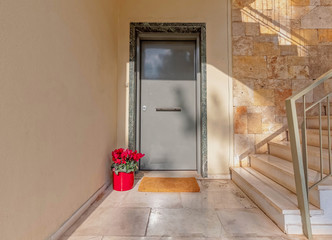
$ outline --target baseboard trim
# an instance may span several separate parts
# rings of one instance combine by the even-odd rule
[[[107,182],[94,193],[78,210],[76,210],[72,216],[64,222],[64,224],[52,235],[47,239],[50,240],[57,240],[74,224],[80,217],[91,205],[97,198],[101,193],[105,191],[105,190],[110,184],[110,182]]]

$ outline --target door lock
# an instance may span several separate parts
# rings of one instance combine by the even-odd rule
[[[142,111],[146,111],[147,109],[146,105],[143,105],[142,107]]]

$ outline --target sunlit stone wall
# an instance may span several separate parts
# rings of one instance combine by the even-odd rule
[[[233,0],[232,9],[233,72],[233,88],[235,163],[239,164],[241,160],[246,160],[249,153],[254,151],[256,145],[286,124],[285,99],[306,86],[322,74],[332,68],[332,0],[241,0]],[[311,103],[332,90],[327,83],[306,96],[307,104]],[[256,150],[260,152],[267,152],[267,144]],[[301,114],[301,103],[298,102],[298,114]]]

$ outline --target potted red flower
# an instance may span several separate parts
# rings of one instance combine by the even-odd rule
[[[112,157],[113,163],[111,167],[113,172],[113,189],[117,191],[124,191],[132,189],[134,181],[134,172],[139,169],[138,168],[138,162],[141,158],[145,156],[144,154],[128,149],[119,148],[119,149],[114,150],[112,153]]]

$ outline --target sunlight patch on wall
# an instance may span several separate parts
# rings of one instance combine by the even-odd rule
[[[295,45],[298,49],[298,56],[308,56],[308,50],[307,46],[318,40],[317,35],[317,31],[310,29],[301,29],[301,18],[310,12],[315,6],[306,5],[306,1],[300,5],[299,1],[283,0],[257,0],[245,5],[240,9],[242,22],[249,23],[255,23],[259,24],[259,33],[262,34],[277,35],[278,37],[279,45]]]

